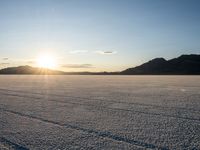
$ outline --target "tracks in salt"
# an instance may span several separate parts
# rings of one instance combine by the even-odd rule
[[[118,101],[106,99],[105,101],[105,99],[95,98],[91,98],[91,100],[90,99],[86,97],[74,96],[65,95],[53,94],[49,94],[48,92],[48,96],[53,96],[65,98],[72,98],[82,100],[95,101],[104,102],[118,103],[130,105],[146,106],[151,107],[159,108],[163,109],[162,108],[182,110],[186,110],[195,112],[199,112],[200,114],[200,110],[198,108],[198,110],[190,108],[181,107],[165,106],[150,104],[141,103],[135,102],[130,102]],[[29,92],[25,91],[17,90],[6,89],[0,88],[0,91],[11,92],[21,93],[37,95],[44,96],[44,94],[43,93],[35,92]]]
[[[29,115],[15,111],[6,109],[0,109],[0,110],[13,114],[17,115],[31,119],[37,120],[40,121],[51,124],[56,125],[62,127],[68,128],[80,131],[90,134],[94,134],[100,137],[111,139],[119,142],[123,142],[134,145],[140,147],[148,149],[153,149],[168,150],[168,148],[164,147],[156,146],[156,145],[143,142],[128,138],[118,135],[112,133],[107,131],[100,131],[93,129],[89,129],[80,127],[75,125],[67,124],[62,123],[50,120],[35,116]],[[23,149],[15,149],[18,150],[28,150],[25,148]],[[13,142],[13,145],[17,145],[15,144]],[[12,145],[12,142],[10,142],[11,143]],[[20,147],[19,144],[18,146]]]
[[[3,137],[0,137],[0,149],[11,150],[29,150],[29,149],[25,147],[15,143]]]
[[[101,109],[105,109],[113,111],[122,111],[140,114],[143,114],[155,116],[169,117],[179,119],[189,120],[194,121],[200,121],[200,118],[196,118],[186,117],[175,115],[171,115],[159,113],[150,112],[146,111],[142,111],[129,109],[118,108],[114,108],[103,106],[97,106],[92,104],[88,104],[80,103],[84,100],[88,100],[89,99],[78,97],[68,96],[64,96],[67,97],[76,99],[80,99],[79,100],[78,102],[65,101],[61,100],[57,100],[50,98],[48,98],[48,101],[50,101],[62,103],[78,105],[86,106],[90,106],[94,108],[96,109],[94,110]],[[44,98],[41,97],[35,97],[19,94],[15,94],[1,93],[1,94],[10,96],[26,98],[34,99],[39,100]],[[100,101],[112,102],[121,103],[136,105],[142,105],[144,104],[133,103],[120,102],[116,101],[106,100],[101,100],[97,99]],[[156,107],[162,108],[162,106],[155,105],[151,105],[145,104],[143,105],[146,106],[153,107],[158,108]],[[41,96],[45,96],[40,93],[34,93],[28,92],[28,94],[38,95]],[[55,96],[59,97],[59,95],[51,94],[48,96]],[[19,91],[12,90],[9,91],[15,92],[19,92]],[[174,107],[171,108],[175,109]],[[24,91],[20,91],[21,92],[23,92]],[[176,108],[179,109],[181,108]],[[0,90],[2,90],[1,88]],[[181,109],[183,109],[182,107]]]
[[[36,120],[55,125],[62,127],[68,128],[81,131],[90,134],[98,135],[97,136],[111,139],[119,142],[123,142],[137,146],[144,148],[153,149],[160,149],[165,150],[168,148],[164,147],[159,147],[153,144],[147,143],[140,141],[117,135],[108,131],[101,131],[93,129],[89,129],[67,123],[62,123],[51,120],[45,119],[41,117],[30,115],[15,111],[7,109],[1,108],[1,110],[9,113]],[[200,119],[186,117],[171,115],[162,114],[149,112],[147,111],[139,111],[127,109],[117,108],[113,108],[102,106],[98,106],[100,110],[105,109],[113,111],[125,111],[133,113],[140,113],[150,115],[162,116],[166,117],[170,117],[195,121],[200,121]],[[5,89],[0,89],[2,91],[1,94],[17,97],[28,98],[37,100],[44,99],[41,97],[34,97],[37,96],[45,96],[40,93],[35,93],[27,92],[23,94],[24,91],[9,90]],[[69,101],[57,100],[48,97],[48,101],[52,101],[62,103],[72,104],[76,105],[91,106],[97,110],[97,106],[92,104],[84,104],[83,100],[90,100],[87,98],[72,96],[66,96],[54,94],[49,94],[49,96],[55,96],[65,98],[71,98],[78,99],[78,101],[76,102]],[[109,102],[118,103],[137,105],[161,108],[167,108],[161,106],[148,104],[134,103],[121,102],[117,101],[109,100],[96,99],[92,99],[92,100]],[[1,142],[13,147],[14,147],[15,150],[27,150],[27,148],[14,143],[4,138],[1,138]],[[185,108],[168,107],[168,108],[173,109],[178,109],[185,110]],[[34,96],[23,95],[27,93],[29,94],[36,95]],[[8,91],[13,92],[15,93],[8,93]],[[199,110],[195,110],[193,111],[197,111]]]

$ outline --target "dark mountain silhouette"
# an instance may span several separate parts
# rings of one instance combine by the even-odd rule
[[[180,57],[169,60],[168,61],[163,58],[157,58],[150,61],[139,66],[132,68],[127,69],[121,72],[120,74],[131,75],[172,75],[200,75],[200,55],[190,54],[192,55],[181,55]]]
[[[66,72],[54,70],[49,69],[45,68],[40,68],[28,66],[20,66],[18,67],[13,67],[5,68],[1,70],[0,69],[0,74],[11,74],[9,75],[14,74],[35,75],[105,75],[116,74],[116,72]]]
[[[17,67],[11,67],[0,70],[0,74],[35,74],[39,75],[42,74],[40,75],[47,74],[57,75],[60,74],[64,74],[64,72],[60,71],[53,70],[45,68],[39,68],[28,66],[21,66]]]
[[[165,60],[164,58],[156,58],[148,62],[136,67],[127,69],[121,72],[66,72],[54,70],[43,68],[39,68],[28,66],[11,67],[0,70],[0,74],[33,74],[42,75],[46,74],[53,75],[200,75],[200,55],[190,54],[192,55],[181,55],[180,57],[169,60]]]

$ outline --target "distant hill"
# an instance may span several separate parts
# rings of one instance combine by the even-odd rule
[[[120,72],[67,72],[52,70],[51,69],[39,68],[28,66],[11,67],[0,70],[0,74],[23,74],[44,75],[46,74],[51,75],[200,75],[200,55],[190,54],[192,55],[181,55],[180,57],[169,60],[165,60],[164,58],[156,58],[139,66],[132,68],[130,68]]]
[[[168,61],[163,58],[156,58],[148,62],[136,67],[127,69],[121,72],[120,74],[129,75],[200,75],[200,55],[190,54],[192,55],[181,55],[180,57],[169,60]]]
[[[64,74],[65,73],[61,71],[57,71],[49,69],[43,68],[39,68],[28,66],[20,66],[18,67],[11,67],[0,70],[0,74],[35,74],[39,75],[48,74],[56,75],[60,74]]]
[[[116,74],[116,72],[66,72],[54,70],[49,69],[45,68],[40,68],[28,66],[21,66],[17,67],[11,67],[5,68],[0,70],[0,74],[5,74],[9,75],[10,73],[10,75],[14,74],[31,75],[105,75]]]

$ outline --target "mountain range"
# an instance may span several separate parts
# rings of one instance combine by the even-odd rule
[[[168,60],[166,60],[163,58],[156,58],[139,66],[132,68],[127,69],[121,72],[121,74],[132,75],[199,75],[200,73],[200,55],[190,54],[192,55],[181,55],[180,57]]]
[[[156,58],[149,61],[139,66],[133,67],[134,68],[129,68],[120,72],[66,72],[54,70],[43,68],[39,68],[28,66],[11,67],[2,69],[0,70],[0,74],[34,74],[41,75],[45,74],[52,75],[200,75],[200,55],[194,54],[190,54],[192,55],[181,55],[180,57],[168,60],[167,60],[163,58]]]

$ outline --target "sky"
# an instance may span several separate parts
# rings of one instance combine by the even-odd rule
[[[183,54],[200,54],[200,0],[0,0],[0,68],[23,65],[39,66],[40,62],[49,64],[47,56],[54,65],[48,65],[58,70],[69,71],[120,71],[130,67],[136,66],[156,57],[162,57],[169,59],[176,57]]]

